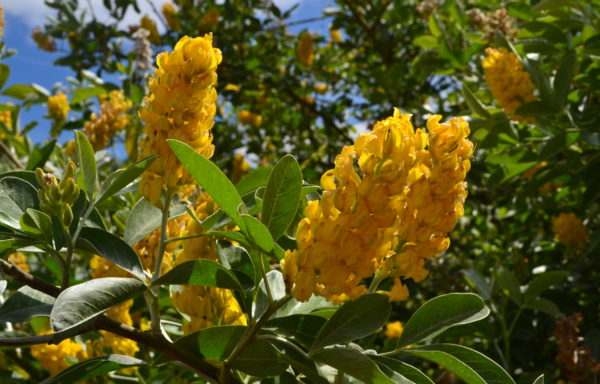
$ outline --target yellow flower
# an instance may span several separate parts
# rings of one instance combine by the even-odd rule
[[[327,92],[328,88],[329,87],[325,84],[319,84],[315,86],[315,89],[318,94],[325,94]]]
[[[26,272],[30,271],[26,255],[21,252],[17,252],[13,253],[8,256],[8,260],[10,261],[22,270]]]
[[[214,150],[211,131],[214,121],[217,94],[214,88],[217,79],[216,68],[222,59],[221,52],[212,46],[212,34],[197,38],[183,37],[176,45],[173,52],[164,52],[158,55],[155,76],[149,80],[150,96],[146,98],[145,106],[140,112],[141,119],[146,123],[144,130],[146,137],[143,142],[141,156],[160,155],[144,173],[140,186],[141,193],[154,205],[161,206],[160,197],[162,191],[178,192],[187,185],[194,184],[193,179],[179,161],[165,140],[174,139],[187,143],[206,158],[210,158]]]
[[[12,124],[12,114],[11,110],[0,110],[0,122],[4,123],[4,124],[7,128],[12,129],[13,125]]]
[[[234,182],[238,181],[249,171],[250,167],[249,163],[245,159],[243,153],[236,153],[233,160],[233,165],[230,179]]]
[[[329,29],[329,32],[331,41],[338,44],[343,42],[343,38],[340,30],[338,29]]]
[[[321,201],[310,201],[306,208],[306,218],[299,223],[296,235],[298,250],[286,252],[283,268],[287,286],[298,300],[305,301],[314,293],[336,302],[355,299],[367,291],[363,281],[377,273],[380,277],[394,276],[394,287],[388,294],[392,301],[402,300],[409,294],[401,279],[422,280],[427,274],[424,264],[425,260],[447,249],[449,245],[448,232],[453,229],[456,219],[463,215],[463,204],[467,194],[464,179],[469,169],[473,146],[466,138],[469,133],[468,123],[459,118],[453,118],[446,124],[439,124],[440,116],[430,117],[427,124],[428,132],[413,129],[409,115],[402,115],[396,110],[393,116],[377,123],[371,132],[358,136],[354,145],[345,147],[335,160],[335,168],[326,172],[321,179],[321,185],[324,190]]]
[[[32,38],[40,49],[49,52],[56,52],[56,44],[54,39],[49,35],[44,33],[40,27],[35,27],[32,33]]]
[[[80,361],[85,360],[87,356],[81,344],[74,342],[69,339],[66,339],[57,344],[40,344],[31,346],[31,355],[40,362],[41,367],[49,371],[52,377],[69,367],[71,364],[68,359],[76,359]],[[54,333],[50,330],[39,333],[42,335]]]
[[[154,44],[160,44],[161,41],[159,33],[157,27],[156,23],[149,17],[145,15],[141,18],[140,23],[140,28],[147,30],[150,34],[148,37],[148,41],[149,41]]]
[[[403,326],[401,322],[400,321],[397,321],[386,324],[385,336],[389,339],[399,338],[402,334],[403,330]]]
[[[48,99],[48,113],[55,121],[59,122],[65,120],[70,109],[69,103],[65,94],[59,91],[55,96],[50,96]]]
[[[89,121],[84,122],[83,133],[87,135],[94,150],[97,151],[107,147],[117,131],[124,129],[129,124],[130,118],[125,112],[132,107],[132,102],[126,99],[122,90],[113,90],[107,95],[101,95],[99,99],[101,103],[101,111],[99,115],[92,113]]]
[[[260,126],[262,123],[262,116],[260,115],[247,110],[243,110],[239,111],[237,116],[239,121],[244,124],[250,125],[256,128]]]
[[[587,243],[588,237],[587,229],[583,223],[572,213],[562,213],[552,218],[552,228],[557,240],[567,246],[572,246],[578,249],[583,249]]]
[[[229,91],[235,92],[239,92],[241,87],[235,84],[229,83],[225,86],[224,90]]]
[[[528,72],[523,70],[523,66],[516,54],[504,48],[497,49],[491,48],[486,49],[487,57],[483,59],[482,63],[485,73],[486,80],[490,90],[500,105],[510,117],[516,120],[528,120],[524,118],[516,115],[513,113],[522,105],[537,99],[534,93],[535,87]]]
[[[313,40],[311,35],[307,32],[303,32],[300,37],[297,48],[299,61],[305,66],[309,68],[312,64],[314,59],[313,50]]]
[[[166,20],[169,27],[171,30],[178,31],[181,27],[180,21],[178,17],[178,13],[174,6],[171,2],[165,2],[162,7],[162,13]]]

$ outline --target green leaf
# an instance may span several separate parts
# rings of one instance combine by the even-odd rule
[[[278,300],[284,297],[286,293],[285,283],[281,272],[276,270],[272,270],[266,273],[266,277],[269,284],[271,295],[274,300]],[[262,279],[258,287],[255,304],[253,307],[253,314],[255,318],[261,317],[269,305],[269,302],[264,279]]]
[[[211,260],[202,259],[204,260],[192,260],[178,265],[155,281],[151,285],[192,285],[216,287],[237,290],[243,290],[241,283],[233,272],[220,264]]]
[[[356,300],[347,302],[336,311],[319,333],[316,340],[311,349],[314,351],[329,345],[344,343],[370,335],[384,325],[388,318],[391,310],[391,306],[386,295],[378,294],[366,294]]]
[[[42,147],[36,146],[30,156],[26,166],[26,170],[34,170],[39,167],[39,168],[43,168],[46,162],[49,158],[51,154],[55,147],[56,139],[50,141],[43,146]]]
[[[213,359],[224,360],[231,352],[246,331],[248,327],[242,326],[224,325],[226,326],[217,326],[204,329],[195,334],[199,350],[203,357],[207,359]]]
[[[266,323],[266,327],[272,327],[276,328],[276,332],[292,337],[304,346],[311,346],[314,342],[318,333],[328,320],[322,317],[308,314],[293,314],[293,315],[271,319]]]
[[[66,330],[78,331],[84,328],[97,317],[107,310],[119,304],[140,294],[145,289],[145,285],[138,280],[129,278],[100,278],[90,280],[68,288],[59,295],[53,307],[50,315],[52,327],[55,332]]]
[[[458,376],[468,384],[516,384],[510,376],[502,367],[495,362],[484,355],[472,349],[458,345],[452,344],[434,344],[418,348],[402,350],[408,354],[426,359],[435,363],[441,365]]]
[[[462,272],[469,281],[474,285],[485,300],[490,300],[492,293],[492,287],[488,283],[484,277],[475,270],[463,270]]]
[[[544,374],[542,374],[538,377],[537,377],[533,383],[534,384],[544,384]]]
[[[137,243],[153,231],[161,226],[162,212],[159,208],[155,207],[144,198],[141,198],[136,204],[128,216],[123,237],[125,242],[131,246]],[[185,205],[174,202],[170,209],[169,219],[177,217],[185,213]]]
[[[270,174],[266,189],[264,193],[261,218],[262,222],[266,225],[274,241],[280,238],[287,229],[294,218],[300,200],[302,189],[302,172],[298,163],[294,157],[290,155],[286,155],[277,163]]]
[[[438,25],[438,21],[434,15],[433,13],[432,13],[429,18],[428,23],[429,29],[432,35],[436,37],[438,37],[442,36],[442,33]]]
[[[121,268],[130,273],[142,281],[146,280],[142,265],[137,255],[130,246],[121,239],[113,234],[97,228],[83,228],[77,241],[77,247],[90,252],[95,253],[112,262]]]
[[[428,301],[419,308],[412,316],[405,325],[404,330],[398,341],[398,347],[402,347],[416,343],[427,338],[431,338],[443,332],[447,329],[453,326],[471,323],[483,319],[489,315],[489,310],[479,296],[469,293],[452,293],[439,296]]]
[[[254,217],[248,215],[242,214],[240,217],[244,224],[246,237],[254,244],[259,248],[267,252],[272,251],[275,245],[274,241],[268,228],[264,224]]]
[[[36,244],[38,241],[33,240],[28,238],[26,239],[14,239],[4,239],[0,240],[0,252],[10,251],[25,247]]]
[[[217,242],[217,254],[222,265],[232,270],[237,276],[238,272],[245,274],[254,281],[256,280],[255,272],[251,257],[245,249],[236,245],[222,246],[221,242]]]
[[[305,354],[298,352],[298,347],[294,347],[289,344],[276,339],[269,342],[280,352],[282,359],[286,361],[295,369],[305,375],[307,379],[309,379],[311,383],[320,384],[327,384],[329,383],[322,375],[318,366],[315,361],[309,358]]]
[[[501,268],[498,272],[495,281],[497,285],[505,295],[506,295],[517,304],[520,305],[522,302],[522,294],[521,294],[519,282],[518,282],[514,273],[505,268]]]
[[[576,68],[577,63],[575,53],[568,53],[562,60],[555,77],[553,83],[555,98],[559,105],[560,109],[562,109],[566,103],[569,90]]]
[[[394,382],[385,375],[380,369],[377,364],[368,357],[359,351],[354,349],[334,348],[328,348],[316,352],[310,355],[316,360],[328,365],[336,369],[365,383],[376,384],[393,384]]]
[[[221,208],[240,228],[243,233],[245,230],[245,224],[238,212],[238,206],[242,205],[242,200],[237,190],[231,182],[215,164],[198,153],[187,144],[174,140],[168,140],[168,142],[178,158],[187,170],[207,193],[218,203]]]
[[[141,366],[146,364],[144,361],[130,356],[112,354],[105,356],[97,357],[89,359],[69,367],[56,375],[45,380],[40,384],[68,384],[75,383],[95,377],[109,372],[116,371],[121,369]]]
[[[101,87],[89,87],[83,88],[78,89],[73,92],[70,104],[73,105],[86,100],[92,97],[98,96],[107,93],[105,89]]]
[[[84,189],[89,199],[91,199],[95,191],[97,175],[97,168],[93,148],[86,135],[79,131],[75,131],[75,140],[79,171],[83,174],[84,184]]]
[[[141,160],[130,166],[124,169],[120,169],[114,172],[107,177],[100,187],[95,204],[97,204],[106,199],[119,192],[144,172],[158,156],[154,155]]]
[[[525,306],[528,308],[540,311],[554,317],[560,316],[560,311],[556,305],[551,301],[544,298],[538,297],[528,302]]]
[[[489,113],[484,105],[464,82],[462,85],[462,92],[466,102],[472,111],[482,117],[487,119],[491,118],[491,114]]]
[[[270,174],[273,167],[269,166],[270,167],[261,167],[251,170],[237,183],[236,188],[239,194],[243,195],[256,189],[267,184],[268,179]]]
[[[24,84],[16,84],[9,87],[2,92],[3,95],[11,97],[18,100],[25,100],[32,96],[37,94],[36,90],[33,86]]]
[[[0,90],[4,86],[10,74],[10,68],[8,65],[4,64],[0,64]]]
[[[26,233],[35,237],[44,239],[49,244],[52,240],[52,219],[44,212],[28,208],[21,218],[20,222],[21,230]]]
[[[307,302],[301,302],[293,298],[276,312],[272,317],[280,317],[287,316],[295,314],[306,314],[310,313],[316,309],[320,307],[329,307],[334,304],[329,303],[324,297],[320,296],[312,295]]]
[[[210,231],[205,233],[208,236],[214,236],[221,237],[228,240],[238,243],[246,247],[251,247],[251,245],[247,238],[241,232],[233,231]]]
[[[387,357],[379,356],[372,356],[371,358],[375,360],[379,365],[383,365],[388,368],[401,375],[415,384],[434,384],[434,382],[426,375],[418,369],[408,364],[396,359]]]
[[[264,341],[259,341],[251,344],[243,351],[233,365],[233,368],[247,374],[257,377],[268,377],[277,376],[283,373],[287,369],[288,364],[282,361],[279,356],[279,352],[270,344]]]
[[[418,46],[423,48],[434,49],[438,46],[438,42],[436,37],[435,36],[427,35],[420,35],[422,36],[417,36],[413,41],[413,45]]]
[[[6,302],[0,307],[0,323],[9,322],[19,323],[27,321],[33,317],[42,316],[49,316],[51,312],[55,299],[51,296],[47,295],[28,286],[23,286],[7,298]]]
[[[9,176],[3,177],[0,181],[0,223],[15,229],[20,228],[20,218],[25,213],[28,208],[38,208],[36,189],[31,184],[24,180],[16,177]]]
[[[525,304],[537,297],[552,286],[557,285],[561,283],[568,277],[569,273],[566,271],[547,271],[535,277],[529,285],[524,293],[524,298]]]

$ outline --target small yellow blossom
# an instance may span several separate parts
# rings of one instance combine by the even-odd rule
[[[578,249],[584,249],[588,239],[587,227],[572,213],[562,213],[552,218],[552,228],[557,240],[567,246],[572,246]]]
[[[8,256],[8,260],[10,261],[22,270],[26,272],[30,271],[26,255],[21,252],[17,252],[13,253]]]
[[[56,44],[54,39],[49,35],[43,32],[43,31],[40,27],[36,27],[32,33],[32,38],[40,49],[49,52],[56,52]]]
[[[229,91],[235,92],[239,92],[241,88],[240,87],[240,86],[235,84],[229,83],[225,86],[224,90]]]
[[[400,321],[397,321],[386,324],[385,336],[389,339],[399,338],[402,334],[403,330],[403,326],[401,322]]]
[[[72,365],[67,359],[77,359],[80,361],[85,360],[87,357],[82,345],[69,339],[66,339],[57,344],[40,344],[31,346],[31,355],[40,362],[41,367],[49,371],[52,376],[54,376]],[[39,333],[42,335],[53,333],[50,330]]]
[[[47,105],[48,109],[48,113],[55,121],[60,122],[65,120],[70,109],[69,103],[65,94],[59,91],[55,96],[50,96],[48,99],[48,103]]]
[[[343,38],[340,30],[338,29],[329,29],[330,39],[333,42],[338,44],[343,42]]]
[[[318,94],[322,94],[321,95],[326,93],[328,89],[328,86],[325,84],[319,84],[315,86],[315,89]]]
[[[314,59],[313,46],[313,40],[311,34],[307,32],[303,32],[300,37],[297,48],[299,61],[306,67],[310,67],[312,64]]]
[[[241,153],[236,153],[233,160],[233,165],[230,179],[234,183],[238,181],[249,171],[250,167],[249,163],[245,159],[244,155]]]
[[[12,112],[9,110],[0,110],[0,122],[4,123],[4,124],[7,128],[12,129],[13,125],[12,124]]]
[[[208,34],[203,37],[183,37],[176,45],[173,52],[164,52],[158,55],[155,76],[149,80],[150,96],[146,98],[145,106],[140,112],[140,117],[145,123],[144,131],[146,136],[142,144],[141,156],[160,155],[144,173],[140,185],[141,193],[154,205],[161,206],[160,197],[163,191],[177,192],[194,183],[193,179],[180,162],[165,140],[175,139],[186,143],[206,158],[211,158],[214,150],[211,131],[215,120],[217,94],[214,88],[217,79],[216,68],[222,59],[221,52],[212,46],[212,35]]]
[[[99,115],[92,113],[89,120],[84,123],[83,133],[87,135],[94,150],[97,151],[107,147],[112,139],[118,131],[123,129],[129,124],[130,118],[125,112],[132,107],[132,103],[125,96],[122,90],[112,90],[109,94],[100,96],[101,107],[101,111]]]
[[[140,23],[140,28],[147,30],[150,34],[148,37],[148,41],[149,41],[154,44],[160,44],[161,40],[157,27],[156,23],[149,17],[145,15],[141,18]]]
[[[250,111],[246,110],[243,110],[239,111],[237,116],[239,121],[244,124],[250,125],[254,127],[259,127],[262,123],[262,117],[260,114],[256,114]]]
[[[162,13],[170,29],[174,31],[178,31],[181,27],[181,24],[178,16],[178,12],[174,6],[172,2],[165,2],[162,7]]]
[[[536,100],[537,98],[534,94],[535,87],[528,72],[523,70],[523,66],[517,55],[504,48],[497,49],[491,48],[486,48],[487,57],[483,59],[482,63],[485,73],[486,80],[490,90],[500,105],[510,117],[516,120],[528,120],[516,115],[515,111],[523,104]]]

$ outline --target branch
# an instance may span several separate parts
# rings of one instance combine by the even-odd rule
[[[0,258],[0,268],[5,275],[11,276],[17,281],[30,287],[56,298],[61,293],[61,289],[24,271],[15,265],[4,260]]]

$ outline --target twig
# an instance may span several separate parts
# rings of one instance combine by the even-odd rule
[[[6,145],[5,143],[1,142],[0,143],[0,149],[16,167],[21,169],[24,168],[23,166],[15,156]]]

